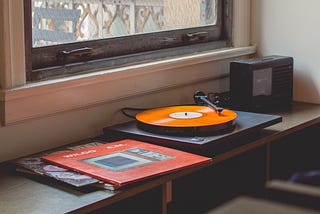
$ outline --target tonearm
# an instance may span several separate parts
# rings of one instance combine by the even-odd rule
[[[200,91],[197,91],[194,95],[194,100],[197,105],[205,105],[205,104],[209,106],[210,107],[211,107],[219,114],[225,109],[221,107],[219,107],[210,102],[204,92]]]

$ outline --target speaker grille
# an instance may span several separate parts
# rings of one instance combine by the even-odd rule
[[[273,80],[272,88],[274,95],[277,95],[277,93],[284,93],[289,95],[289,97],[291,93],[290,92],[292,87],[293,75],[293,69],[292,65],[284,65],[282,66],[278,66],[273,68],[273,73],[272,82]]]

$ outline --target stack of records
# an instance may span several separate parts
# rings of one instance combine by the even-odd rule
[[[113,191],[117,188],[116,186],[99,180],[87,175],[55,165],[56,164],[49,163],[41,159],[41,156],[46,155],[66,152],[69,151],[75,151],[80,149],[89,148],[93,146],[101,145],[106,142],[93,141],[91,142],[87,142],[83,144],[72,146],[66,147],[59,149],[51,150],[47,152],[39,153],[14,160],[13,163],[17,166],[16,171],[30,175],[40,176],[47,177],[72,186],[77,188],[88,187],[88,186],[93,187],[102,188]]]
[[[68,147],[58,150],[18,159],[14,163],[18,166],[17,171],[49,177],[76,187],[85,187],[89,186],[102,187],[105,189],[114,191],[121,187],[127,187],[136,184],[140,181],[195,166],[203,167],[211,164],[214,159],[170,148],[131,139],[125,139],[109,143],[96,141],[76,146]]]

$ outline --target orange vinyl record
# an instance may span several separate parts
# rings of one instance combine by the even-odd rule
[[[147,131],[168,134],[188,135],[201,134],[208,133],[214,131],[223,130],[232,127],[237,116],[237,115],[234,111],[226,109],[219,113],[214,109],[207,106],[188,105],[184,106],[174,106],[158,108],[148,110],[141,112],[136,115],[136,119],[138,123],[139,128]]]

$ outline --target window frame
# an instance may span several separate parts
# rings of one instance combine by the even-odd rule
[[[0,100],[2,104],[0,108],[2,117],[1,121],[3,126],[19,124],[45,118],[62,113],[78,111],[80,109],[87,109],[107,103],[111,105],[117,101],[129,101],[133,98],[143,97],[147,94],[156,93],[169,89],[175,89],[200,83],[205,83],[222,74],[228,74],[228,62],[236,58],[249,56],[257,53],[257,46],[250,44],[251,26],[251,0],[233,1],[232,47],[211,50],[190,55],[182,56],[130,66],[124,66],[114,69],[108,69],[96,72],[39,82],[26,82],[25,55],[25,45],[24,36],[25,32],[23,12],[23,1],[4,0],[0,2],[2,14],[0,18],[0,28],[3,33],[0,42],[6,51],[2,53],[4,57],[0,57],[1,65],[0,77],[1,81]],[[219,87],[228,83],[218,82]],[[171,78],[162,78],[167,75]],[[132,88],[132,82],[136,87]],[[215,85],[210,82],[210,86]],[[179,93],[179,97],[184,96]]]
[[[218,0],[220,8],[222,12],[218,18],[216,26],[192,28],[160,32],[156,33],[158,38],[169,38],[168,41],[158,40],[150,47],[146,48],[144,45],[155,38],[155,34],[139,35],[124,37],[104,39],[50,46],[33,48],[32,45],[32,20],[31,13],[25,13],[25,35],[26,77],[27,82],[31,82],[44,80],[52,78],[58,78],[64,75],[91,72],[100,69],[144,62],[147,61],[176,56],[220,48],[229,47],[232,45],[232,20],[233,0]],[[81,48],[89,48],[94,50],[90,55],[94,57],[89,60],[85,58],[79,61],[73,59],[75,58],[64,59],[57,63],[52,59],[56,57],[59,52],[66,50],[75,50]],[[108,45],[113,46],[113,50],[119,50],[115,44],[123,44],[124,41],[128,42],[133,45],[130,52],[125,53],[121,51],[117,52],[101,54]],[[206,32],[208,36],[204,39],[188,40],[183,40],[183,35],[199,32]],[[31,0],[24,0],[24,11],[31,11]],[[161,45],[165,48],[158,49]]]

